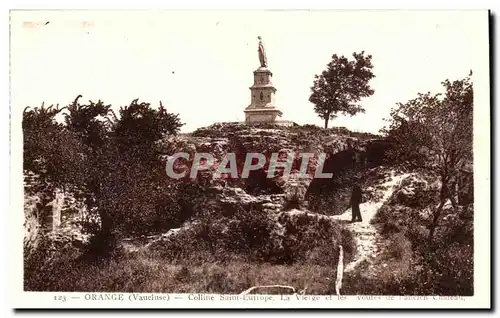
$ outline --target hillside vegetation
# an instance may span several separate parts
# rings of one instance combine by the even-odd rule
[[[465,81],[443,83],[448,92],[445,98],[425,95],[401,105],[392,114],[393,122],[383,136],[351,132],[343,128],[324,129],[311,125],[286,127],[267,124],[252,126],[230,123],[221,123],[199,129],[189,134],[178,134],[182,123],[177,115],[136,100],[115,113],[101,101],[81,104],[78,97],[65,108],[44,107],[27,108],[23,115],[25,198],[24,290],[42,291],[202,292],[239,293],[255,285],[288,285],[311,294],[335,294],[335,280],[341,245],[346,269],[342,286],[342,294],[418,294],[473,295],[473,172],[466,167],[471,160],[471,111],[467,107],[472,89]],[[273,153],[293,157],[290,175],[285,176],[281,169],[273,178],[267,178],[269,164],[251,172],[248,178],[214,177],[215,170],[228,153],[234,153],[239,176],[248,153],[261,153],[269,160]],[[167,158],[180,151],[189,154],[189,159],[178,162],[179,170],[192,168],[194,153],[210,153],[215,163],[201,170],[195,178],[171,178],[166,173]],[[363,189],[361,213],[365,216],[363,222],[350,224],[350,193],[355,182]],[[322,171],[334,173],[331,179],[314,178],[314,172],[320,168],[318,154],[327,154]],[[301,161],[299,154],[306,152],[316,155],[307,163],[307,176],[299,176]],[[451,134],[438,133],[444,124]],[[64,114],[64,122],[57,122],[54,117]]]

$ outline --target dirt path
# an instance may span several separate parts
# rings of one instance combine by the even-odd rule
[[[360,208],[363,221],[361,222],[351,223],[347,224],[347,228],[352,232],[355,239],[357,248],[354,260],[346,265],[344,272],[347,273],[353,270],[361,262],[375,257],[379,250],[380,235],[374,225],[371,224],[371,220],[373,219],[377,212],[384,203],[392,194],[395,186],[410,174],[402,174],[396,175],[392,170],[388,181],[386,181],[380,185],[386,188],[381,198],[376,201],[370,201],[360,204]],[[348,222],[351,221],[352,213],[350,208],[343,213],[344,214],[333,216],[332,218]]]

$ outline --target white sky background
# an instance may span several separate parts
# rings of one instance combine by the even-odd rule
[[[250,87],[253,83],[253,71],[260,66],[257,53],[258,35],[262,35],[274,84],[277,89],[276,104],[284,113],[282,119],[322,126],[324,121],[317,116],[308,100],[314,76],[324,70],[334,53],[352,58],[352,53],[363,51],[373,56],[375,78],[370,83],[376,94],[361,101],[367,112],[351,117],[340,117],[330,122],[330,126],[343,126],[356,131],[378,132],[396,102],[404,102],[415,97],[418,92],[441,91],[440,81],[463,78],[476,67],[478,59],[486,59],[482,40],[486,31],[486,11],[395,11],[104,11],[16,11],[11,14],[11,93],[13,111],[28,106],[38,106],[42,103],[67,105],[79,94],[84,95],[80,102],[101,99],[115,109],[128,104],[136,98],[158,106],[160,99],[169,111],[180,114],[184,133],[219,121],[244,121],[243,109],[250,103]],[[27,27],[23,22],[36,22],[35,27]]]

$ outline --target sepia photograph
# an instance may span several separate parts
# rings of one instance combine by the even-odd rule
[[[168,307],[174,301],[185,301],[178,307],[316,307],[459,307],[490,306],[490,181],[489,12],[485,10],[219,10],[11,10],[10,15],[11,147],[12,205],[19,224],[13,225],[18,256],[20,294],[44,300],[52,306],[95,306]]]

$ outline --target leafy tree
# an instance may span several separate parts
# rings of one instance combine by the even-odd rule
[[[404,103],[398,103],[396,108],[391,111],[391,117],[389,126],[383,129],[391,145],[389,156],[393,161],[401,164],[408,168],[426,171],[440,178],[441,184],[440,203],[434,213],[429,235],[429,239],[431,242],[438,223],[440,215],[446,200],[450,199],[454,208],[456,208],[456,202],[454,194],[456,179],[460,166],[473,159],[472,147],[473,131],[472,117],[473,107],[473,87],[470,76],[463,79],[454,81],[445,80],[442,84],[445,90],[445,94],[420,93],[416,98]]]
[[[153,158],[156,158],[155,154],[156,150],[155,143],[162,138],[169,135],[174,135],[178,133],[183,124],[177,114],[168,113],[166,109],[161,102],[158,110],[151,108],[150,103],[138,103],[137,98],[128,106],[120,108],[119,115],[119,120],[117,120],[113,136],[121,154],[126,154],[131,158],[139,159],[145,164],[144,160],[148,161]]]
[[[354,60],[350,60],[344,56],[338,57],[335,53],[332,57],[332,61],[327,65],[327,69],[323,71],[320,75],[315,75],[313,86],[311,88],[312,94],[308,100],[315,105],[314,110],[325,122],[325,128],[328,128],[328,123],[330,119],[336,118],[339,112],[345,115],[349,115],[353,116],[359,112],[366,112],[359,103],[361,98],[370,96],[374,94],[374,90],[370,88],[369,81],[376,76],[372,72],[372,55],[364,56],[364,50],[360,53],[353,53]]]
[[[109,106],[100,101],[83,104],[79,103],[80,94],[71,104],[64,108],[43,107],[25,110],[23,118],[24,144],[25,155],[24,162],[25,170],[33,171],[42,179],[48,203],[53,199],[56,188],[75,186],[82,193],[88,212],[99,214],[100,227],[89,229],[93,235],[92,253],[96,255],[104,255],[113,250],[117,236],[125,230],[141,228],[155,209],[155,200],[165,192],[164,166],[157,158],[155,148],[157,141],[167,134],[177,134],[181,125],[178,115],[168,113],[160,103],[160,109],[151,109],[150,104],[133,101],[129,106],[121,107],[118,118]],[[65,109],[64,123],[59,123],[53,118]]]
[[[139,103],[136,98],[130,105],[120,108],[119,116],[111,136],[119,158],[115,163],[121,175],[114,177],[114,190],[110,191],[113,195],[111,202],[115,205],[114,209],[118,215],[117,219],[122,220],[120,224],[123,231],[130,232],[143,232],[167,223],[161,218],[166,215],[158,215],[157,210],[165,211],[172,207],[158,206],[165,202],[174,203],[171,199],[173,195],[168,189],[170,179],[166,178],[165,165],[159,158],[158,141],[171,135],[177,134],[182,124],[177,114],[169,113],[160,101],[159,109],[153,109],[149,103]]]
[[[111,105],[106,105],[100,100],[96,103],[91,101],[86,105],[78,102],[82,96],[78,95],[74,101],[67,108],[68,112],[65,115],[65,122],[68,129],[79,136],[80,140],[89,148],[89,154],[86,159],[87,163],[83,170],[85,173],[85,178],[81,181],[81,185],[84,189],[84,199],[87,210],[91,213],[95,212],[99,215],[100,225],[97,233],[94,233],[93,239],[92,252],[105,254],[114,248],[116,222],[113,217],[114,212],[113,207],[109,205],[106,199],[106,190],[113,179],[113,173],[116,173],[115,164],[117,156],[114,150],[114,146],[109,136],[115,124],[112,115]],[[99,250],[93,248],[97,246]]]
[[[78,134],[85,144],[92,148],[94,152],[102,150],[107,138],[107,134],[113,127],[114,123],[110,116],[112,114],[111,105],[106,105],[100,100],[96,103],[89,101],[88,105],[79,104],[78,101],[82,96],[78,95],[71,105],[67,106],[68,113],[65,114],[65,122],[69,130],[70,130]]]
[[[60,123],[56,122],[55,118],[64,108],[50,106],[46,108],[42,103],[41,107],[30,108],[26,107],[23,113],[23,136],[24,158],[23,163],[24,169],[38,174],[40,178],[55,185],[62,186],[72,182],[77,176],[78,170],[83,166],[85,153],[87,149],[78,141],[77,136],[69,131]]]
[[[87,210],[91,215],[98,214],[100,223],[99,227],[88,227],[92,237],[89,256],[106,256],[113,251],[119,235],[125,232],[137,232],[149,227],[154,227],[158,217],[156,209],[165,212],[165,207],[157,209],[158,201],[167,202],[175,206],[174,194],[170,194],[166,182],[164,165],[157,156],[157,142],[165,136],[177,134],[182,125],[178,115],[167,112],[161,103],[159,109],[154,109],[147,103],[139,103],[135,99],[129,106],[121,107],[118,118],[109,106],[101,101],[84,104],[79,103],[80,95],[65,108],[51,107],[26,108],[23,115],[24,151],[24,169],[38,175],[40,181],[35,192],[43,194],[42,207],[50,213],[48,203],[53,200],[57,189],[71,187],[77,190],[75,194],[84,199]],[[65,109],[64,122],[56,122],[55,117]]]

